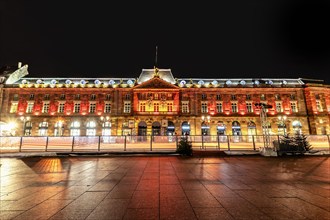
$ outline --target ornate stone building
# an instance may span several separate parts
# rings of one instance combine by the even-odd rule
[[[307,134],[329,134],[330,92],[329,85],[325,85],[322,80],[286,79],[274,79],[266,78],[258,79],[246,78],[238,79],[174,78],[170,69],[143,69],[139,78],[28,78],[28,66],[20,64],[15,68],[3,68],[0,80],[1,118],[1,129],[2,135],[60,136],[129,135],[172,135],[176,134],[203,135],[259,135],[263,134],[260,116],[260,104],[268,105],[267,114],[267,128],[270,134],[278,134],[300,132]]]

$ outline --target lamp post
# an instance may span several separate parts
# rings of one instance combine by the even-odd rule
[[[287,118],[287,116],[285,115],[279,115],[278,117],[279,123],[279,127],[280,125],[283,130],[283,134],[286,135],[286,126],[285,122]]]
[[[28,116],[21,116],[20,119],[23,123],[23,127],[22,136],[26,136],[25,135],[26,122],[30,120],[30,117]]]

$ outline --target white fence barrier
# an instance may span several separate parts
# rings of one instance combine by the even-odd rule
[[[177,145],[180,140],[181,136],[77,136],[63,137],[41,136],[25,136],[21,137],[3,136],[1,138],[0,146],[1,152],[31,152],[36,151],[59,152],[145,152],[175,152],[177,148]],[[246,135],[236,136],[229,135],[213,136],[189,135],[188,139],[192,144],[193,149],[200,150],[220,150],[224,151],[237,150],[258,150],[264,146],[265,142],[264,136],[260,135],[250,136]],[[313,150],[330,152],[330,135],[306,135],[309,142],[312,146]],[[280,140],[281,136],[277,135],[272,135],[270,138],[271,147],[274,140]]]

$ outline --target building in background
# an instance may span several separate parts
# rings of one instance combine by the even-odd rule
[[[271,105],[267,110],[268,130],[270,134],[300,133],[309,134],[329,134],[330,94],[330,86],[323,84],[323,80],[287,79],[253,78],[229,79],[218,78],[214,79],[204,78],[174,78],[171,69],[143,69],[138,78],[28,78],[28,65],[19,64],[15,67],[5,67],[1,69],[0,82],[0,90],[1,112],[0,127],[1,135],[28,136],[87,136],[110,135],[208,135],[263,135],[260,117],[260,104]]]

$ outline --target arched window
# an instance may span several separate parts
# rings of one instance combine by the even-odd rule
[[[71,123],[70,131],[70,135],[73,136],[79,136],[80,134],[80,122],[76,121],[75,121]]]
[[[94,121],[89,121],[86,126],[86,135],[89,136],[95,136],[96,134],[96,122]]]
[[[48,122],[43,122],[39,123],[39,130],[38,135],[41,136],[47,136],[48,126]]]

